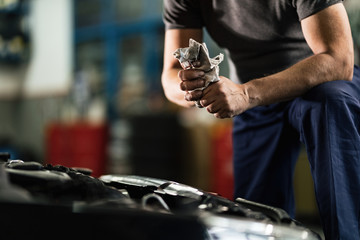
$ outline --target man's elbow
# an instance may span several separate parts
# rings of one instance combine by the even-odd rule
[[[347,59],[343,60],[341,66],[342,64],[343,77],[342,79],[349,81],[351,81],[353,79],[354,63],[354,59],[350,57],[347,57]]]
[[[354,65],[354,55],[349,50],[346,54],[342,52],[343,53],[338,54],[334,53],[330,54],[331,55],[333,64],[331,64],[332,66],[332,72],[334,73],[333,78],[333,80],[342,80],[351,81],[353,77]]]
[[[353,48],[347,46],[346,48],[344,47],[338,47],[334,49],[327,51],[328,56],[330,56],[330,65],[327,66],[331,68],[331,70],[329,69],[334,75],[333,76],[333,80],[343,80],[350,81],[353,79],[354,63],[354,52]]]
[[[339,59],[340,65],[339,63],[340,70],[341,68],[342,77],[341,79],[345,80],[350,81],[353,79],[354,63],[354,52],[352,48],[349,48],[344,55],[344,52],[341,57]]]

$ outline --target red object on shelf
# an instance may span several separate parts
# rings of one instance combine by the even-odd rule
[[[46,132],[46,141],[47,151],[46,162],[53,165],[62,165],[66,167],[75,167],[88,168],[92,170],[92,176],[99,177],[105,173],[106,161],[106,149],[108,137],[108,129],[106,125],[95,125],[81,122],[72,124],[54,123],[50,124]]]
[[[232,149],[232,125],[229,123],[225,123],[215,127],[212,137],[212,191],[218,194],[223,197],[233,200],[234,182],[233,174]]]

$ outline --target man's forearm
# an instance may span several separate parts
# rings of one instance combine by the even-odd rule
[[[353,66],[352,62],[347,60],[339,60],[328,54],[319,54],[310,57],[281,72],[262,78],[256,79],[244,84],[249,98],[250,107],[261,105],[265,105],[278,102],[289,100],[302,95],[312,88],[322,83],[335,80],[351,80],[352,76]]]

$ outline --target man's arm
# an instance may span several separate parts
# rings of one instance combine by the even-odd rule
[[[186,107],[194,106],[194,102],[185,100],[185,88],[181,89],[181,79],[187,80],[185,79],[188,78],[189,85],[193,84],[189,81],[193,78],[195,79],[201,76],[202,72],[187,70],[187,76],[177,76],[183,73],[182,69],[177,59],[174,58],[173,54],[177,48],[181,48],[188,47],[189,43],[189,39],[192,38],[200,43],[202,40],[202,29],[172,29],[166,31],[165,35],[164,50],[164,56],[162,78],[162,84],[166,97],[171,101],[177,104]]]
[[[336,80],[352,80],[354,59],[353,46],[350,27],[348,21],[347,15],[343,5],[340,3],[329,7],[322,11],[305,19],[301,22],[304,35],[307,42],[314,54],[314,55],[296,64],[290,68],[284,71],[269,77],[270,79],[259,79],[249,84],[249,88],[250,100],[257,104],[266,104],[278,101],[290,99],[301,95],[310,89],[324,82]]]
[[[322,83],[335,80],[351,80],[353,72],[353,46],[350,28],[347,15],[343,4],[339,3],[331,6],[301,21],[304,36],[314,55],[301,61],[289,68],[281,72],[266,77],[253,80],[241,85],[236,85],[225,78],[205,89],[201,103],[211,113],[220,118],[231,117],[240,114],[250,108],[261,105],[265,105],[295,98],[305,93],[312,88]]]

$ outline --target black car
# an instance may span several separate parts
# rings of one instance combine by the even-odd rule
[[[0,239],[63,239],[67,238],[96,239],[110,238],[143,240],[154,239],[202,239],[206,240],[225,239],[264,239],[268,240],[283,239],[293,239],[320,240],[319,236],[290,217],[284,210],[241,199],[234,201],[186,185],[171,181],[141,176],[105,175],[98,178],[92,177],[87,169],[76,169],[63,166],[42,165],[36,162],[24,162],[20,160],[7,160],[0,163],[0,230]]]

